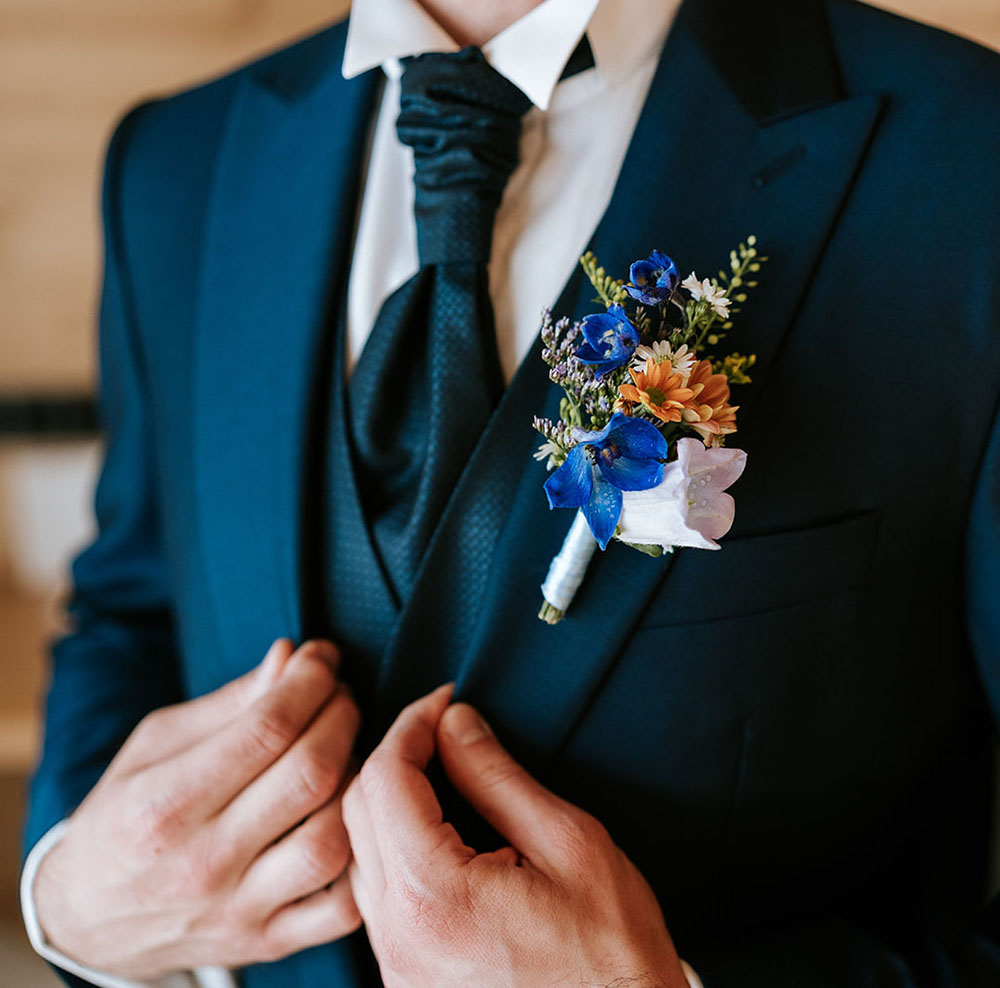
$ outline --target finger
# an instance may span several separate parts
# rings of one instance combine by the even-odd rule
[[[290,638],[279,638],[272,644],[261,663],[245,675],[234,680],[213,692],[178,705],[188,708],[185,717],[189,721],[191,733],[203,737],[216,730],[244,711],[250,704],[266,695],[278,681],[292,656],[298,651]],[[340,653],[332,643],[327,641],[306,641],[298,648],[310,650],[312,655],[322,661],[326,661],[335,676],[339,671]]]
[[[260,664],[244,675],[214,691],[186,702],[189,728],[193,734],[206,735],[229,721],[254,701],[265,695],[278,679],[295,650],[294,642],[287,638],[278,638],[270,647]],[[335,673],[338,654],[335,650],[329,654]]]
[[[385,889],[385,875],[380,852],[375,837],[370,815],[359,779],[355,778],[347,787],[342,799],[342,814],[352,850],[352,861],[348,867],[356,899],[365,917],[371,914],[365,907],[365,903],[379,901]],[[358,889],[361,884],[365,887],[363,893]]]
[[[265,925],[263,934],[268,953],[274,959],[281,958],[308,948],[342,938],[360,928],[362,919],[354,900],[348,876],[344,874],[328,888],[317,892],[298,902],[286,906],[276,912]]]
[[[281,638],[273,643],[261,663],[245,674],[227,683],[215,691],[193,699],[158,709],[144,719],[130,737],[113,763],[116,770],[133,771],[171,757],[222,727],[270,688],[294,650],[294,645],[289,639]]]
[[[310,642],[298,649],[291,657],[281,675],[269,691],[219,730],[183,751],[162,766],[153,766],[148,771],[159,771],[169,766],[169,772],[158,774],[157,784],[174,814],[195,826],[214,815],[291,747],[333,693],[337,685],[331,660],[332,648],[328,643]]]
[[[218,822],[224,841],[238,858],[249,860],[330,800],[341,786],[360,724],[360,714],[348,689],[340,683],[330,699],[291,747],[221,810]]]
[[[342,815],[342,797],[338,795],[314,813],[296,829],[267,849],[252,863],[242,878],[238,894],[254,915],[269,915],[279,908],[310,895],[324,888],[344,873],[351,858],[351,846]]]
[[[460,858],[469,852],[452,826],[444,823],[441,806],[424,771],[434,752],[436,727],[452,696],[452,684],[447,684],[408,706],[402,711],[381,742],[362,767],[358,781],[367,806],[373,831],[387,878],[395,871],[412,871],[426,866],[431,858],[441,852]]]
[[[437,732],[438,752],[446,773],[458,791],[482,817],[523,855],[536,864],[554,864],[554,833],[583,812],[557,796],[534,779],[508,754],[476,711],[469,704],[455,703],[444,712]]]
[[[374,903],[369,886],[363,876],[360,868],[356,859],[352,858],[348,866],[346,874],[352,891],[352,895],[365,925],[371,928],[375,922]]]

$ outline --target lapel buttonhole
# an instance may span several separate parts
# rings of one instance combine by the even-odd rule
[[[781,173],[805,156],[807,147],[799,143],[781,154],[754,174],[751,180],[754,187],[760,189],[769,184]]]

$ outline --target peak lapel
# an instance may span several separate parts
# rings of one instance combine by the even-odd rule
[[[339,27],[263,64],[256,73],[245,76],[235,98],[227,136],[218,165],[205,241],[195,368],[196,474],[209,580],[231,662],[245,663],[278,635],[301,635],[302,484],[313,389],[325,367],[317,359],[327,321],[328,299],[343,283],[358,191],[360,151],[364,146],[375,86],[372,74],[347,82],[340,75],[344,30]]]
[[[743,53],[735,63],[707,31],[726,31],[726,22],[705,16],[720,5],[688,1],[670,35],[608,210],[595,235],[592,247],[607,270],[621,272],[653,247],[668,250],[687,271],[713,274],[739,240],[754,232],[771,260],[729,340],[733,348],[759,355],[754,385],[739,396],[744,418],[804,294],[875,124],[881,102],[875,97],[842,98],[822,20],[817,16],[793,18],[799,37],[783,36],[780,22],[757,27],[752,36],[782,40],[778,50]],[[530,415],[557,408],[558,392],[547,384],[536,346],[521,369],[470,466],[441,529],[456,532],[465,524],[463,552],[488,554],[491,561],[483,587],[483,604],[463,645],[456,631],[428,660],[432,675],[419,681],[420,690],[457,674],[459,694],[480,705],[525,756],[550,754],[567,738],[613,663],[655,589],[669,576],[671,556],[657,561],[618,545],[598,554],[565,622],[553,628],[538,621],[539,584],[571,521],[570,512],[549,512],[541,487],[544,475],[528,454],[537,441],[530,429]],[[405,614],[400,629],[411,644],[421,632],[436,642],[436,624],[462,629],[435,588],[465,577],[464,559],[436,553],[414,598],[421,610]],[[398,648],[387,653],[384,697],[391,708],[417,694],[416,668],[424,661]],[[593,312],[590,288],[577,279],[568,288],[556,314]],[[757,56],[781,59],[786,48],[796,52],[747,89],[742,65],[755,63]],[[768,3],[769,17],[777,17],[784,5]]]

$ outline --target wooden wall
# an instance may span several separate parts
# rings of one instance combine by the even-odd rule
[[[341,0],[0,0],[0,394],[15,390],[88,390],[93,379],[93,316],[99,258],[97,188],[102,150],[113,122],[128,105],[145,95],[165,91],[220,71],[257,52],[340,17],[348,3]],[[966,33],[1000,48],[1000,0],[889,0],[888,6]]]
[[[93,312],[100,252],[97,207],[100,165],[111,126],[124,109],[142,97],[166,91],[219,72],[263,50],[335,20],[348,6],[343,0],[0,0],[0,392],[31,390],[76,390],[89,387],[93,377]]]

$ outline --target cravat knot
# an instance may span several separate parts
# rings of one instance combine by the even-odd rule
[[[428,53],[405,59],[397,131],[400,140],[413,149],[415,162],[415,215],[421,265],[448,263],[485,264],[489,259],[495,215],[509,176],[517,166],[521,120],[531,103],[527,96],[489,65],[479,48],[468,48],[452,53]]]

